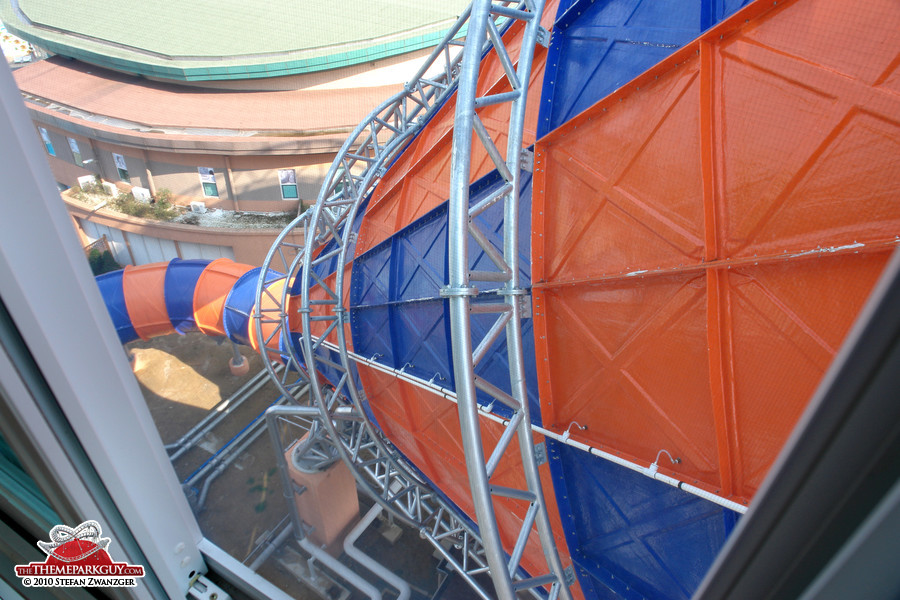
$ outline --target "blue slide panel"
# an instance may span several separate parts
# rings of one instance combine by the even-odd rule
[[[537,137],[543,136],[639,75],[714,25],[750,2],[745,0],[578,0],[560,8],[551,39],[543,85]]]
[[[249,332],[251,312],[256,302],[256,289],[262,268],[257,267],[243,274],[237,281],[227,295],[224,306],[223,323],[226,334],[232,342],[250,346]],[[264,284],[264,288],[286,276],[276,271],[268,269]],[[284,344],[282,340],[280,346]]]
[[[100,275],[95,278],[109,313],[112,319],[121,343],[125,344],[138,339],[138,335],[134,329],[125,302],[123,286],[123,270],[119,270]]]
[[[567,540],[580,582],[587,598],[649,598],[663,600],[688,600],[693,594],[738,520],[739,514],[578,449],[547,439],[549,463]]]
[[[448,304],[439,294],[447,279],[447,203],[445,202],[355,260],[351,285],[351,329],[356,352],[381,363],[453,390],[455,386],[451,357]],[[530,222],[531,176],[525,173],[521,198],[519,236],[520,241],[519,268],[521,286],[530,287]],[[509,366],[505,356],[505,338],[502,334],[476,369],[476,374],[509,393]],[[532,321],[528,318],[522,322],[527,386],[533,421],[540,422]],[[503,202],[499,201],[478,216],[475,221],[490,243],[502,254]],[[475,183],[470,190],[470,205],[476,204],[500,188],[503,182],[495,171]],[[483,249],[470,237],[469,264],[471,270],[490,271],[498,270]],[[497,318],[497,314],[473,314],[471,318],[473,345],[477,346]],[[499,283],[473,279],[471,283],[483,292],[502,287]],[[472,302],[500,302],[503,296],[487,294]],[[507,418],[512,412],[506,407],[495,403],[494,411]],[[485,406],[492,400],[480,391],[477,400]]]
[[[193,312],[193,299],[196,285],[203,271],[211,261],[204,259],[198,259],[184,260],[177,258],[170,261],[165,274],[164,293],[166,308],[171,322],[176,331],[181,334],[197,330]]]

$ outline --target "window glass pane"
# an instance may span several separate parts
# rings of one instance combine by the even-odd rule
[[[214,182],[212,183],[203,182],[202,184],[204,196],[209,197],[218,197],[218,192],[216,184]]]
[[[79,147],[77,141],[71,138],[67,138],[73,157],[75,164],[79,166],[83,166],[82,158]]]
[[[206,197],[218,197],[218,193],[215,176],[214,169],[207,167],[198,167],[198,171],[203,191],[203,195]]]
[[[279,170],[279,180],[282,185],[291,184],[296,184],[296,177],[294,169],[286,169],[282,170]]]
[[[47,152],[52,156],[56,156],[55,150],[50,139],[47,131],[44,127],[39,128],[41,137],[44,143]]]
[[[198,171],[200,176],[201,181],[205,183],[215,183],[214,169],[206,167],[198,167]]]
[[[46,497],[31,477],[24,469],[18,458],[1,433],[0,435],[0,495],[11,501],[11,505],[21,510],[22,514],[15,515],[16,517],[27,519],[35,523],[40,527],[44,527],[48,524],[54,525],[59,522],[59,518],[50,505]]]
[[[294,169],[283,169],[278,171],[281,187],[282,199],[294,199],[298,198],[298,191],[296,183],[296,174]]]
[[[118,175],[120,180],[127,182],[129,181],[129,176],[124,156],[114,153],[113,152],[112,156],[117,169]]]
[[[336,2],[301,16],[299,28],[281,13],[277,23],[265,23],[265,30],[219,46],[221,29],[186,25],[195,35],[174,35],[155,40],[179,56],[193,56],[203,46],[199,64],[210,80],[173,81],[154,68],[153,82],[141,77],[115,78],[116,93],[79,94],[48,92],[48,98],[64,107],[67,96],[80,103],[74,110],[111,117],[100,128],[86,127],[84,121],[66,109],[50,122],[55,136],[46,136],[47,151],[56,155],[50,140],[70,145],[71,160],[85,169],[60,169],[60,177],[90,171],[117,183],[130,182],[130,166],[136,171],[134,183],[170,192],[189,222],[215,227],[236,212],[234,225],[250,229],[262,222],[267,211],[305,209],[332,163],[341,132],[402,87],[430,50],[420,46],[440,38],[436,22],[449,25],[470,0],[452,0],[452,5],[410,11],[383,27],[367,24],[350,32],[343,26],[358,18],[348,3]],[[305,590],[309,583],[331,598],[363,597],[337,575],[307,562],[308,556],[284,533],[294,502],[310,507],[324,497],[322,515],[303,516],[319,535],[332,525],[324,521],[358,501],[351,523],[371,507],[371,499],[358,497],[352,481],[339,474],[326,476],[351,482],[333,497],[324,484],[285,498],[277,459],[305,433],[309,423],[299,418],[279,424],[280,444],[272,444],[263,413],[272,403],[293,404],[267,379],[259,353],[241,348],[250,371],[235,375],[229,367],[234,352],[227,338],[190,333],[130,342],[125,349],[134,355],[134,369],[181,488],[188,499],[205,536],[294,598],[326,597]],[[382,515],[358,541],[363,550],[415,582],[414,597],[434,597],[440,582],[433,548],[412,530],[405,530]],[[169,241],[168,226],[159,226],[160,235],[127,231],[84,217],[82,227],[93,239],[105,234],[120,264],[180,258],[218,258],[232,251],[227,241],[205,243],[207,233],[197,227],[189,232],[190,240]],[[301,51],[310,41],[302,34],[306,26],[329,33],[322,59],[298,61],[312,70],[276,78],[267,67],[285,62],[280,50],[259,60],[257,45],[278,37],[279,48]],[[194,294],[201,286],[188,263],[176,283],[179,307],[192,315]],[[77,76],[84,89],[97,89],[101,66],[75,69],[54,64],[54,75]],[[253,305],[240,306],[234,293],[222,327],[239,333]],[[154,305],[130,313],[129,319],[148,319],[172,299],[168,280]],[[300,120],[281,104],[293,95],[312,104],[299,110],[320,113]],[[203,14],[209,21],[231,26],[239,16],[213,7]],[[98,13],[90,21],[102,37],[118,30]],[[247,69],[234,54],[245,41],[252,57]],[[42,97],[36,83],[23,80],[26,92]],[[212,64],[222,47],[230,67]],[[406,44],[407,29],[428,31]],[[297,168],[304,172],[304,198],[300,200]],[[310,404],[307,393],[296,387],[297,403]],[[133,32],[122,31],[119,41],[129,46]],[[277,171],[280,197],[275,198],[272,172]],[[113,169],[108,162],[113,147],[130,155],[113,154]],[[136,284],[137,294],[156,292]],[[383,587],[370,572],[362,576]],[[89,150],[86,158],[79,148],[82,142]],[[245,252],[237,262],[252,262]],[[365,59],[373,48],[378,59]],[[219,180],[227,194],[219,195]],[[329,535],[347,531],[337,527]],[[445,597],[460,597],[451,590]]]
[[[296,185],[281,185],[283,199],[298,199],[298,191]]]

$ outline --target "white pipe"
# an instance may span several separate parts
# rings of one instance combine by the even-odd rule
[[[259,568],[275,551],[280,546],[289,538],[293,530],[292,524],[288,523],[276,537],[268,542],[265,548],[249,566],[252,571],[256,572]]]
[[[396,600],[408,600],[411,594],[410,585],[403,579],[391,571],[358,548],[354,544],[361,535],[382,512],[382,506],[376,503],[344,539],[343,547],[346,554],[401,592]]]
[[[562,434],[532,424],[532,430],[562,443],[581,450],[677,488],[683,491],[742,514],[746,513],[748,507],[729,499],[717,495],[669,476],[659,473],[655,464],[645,467],[599,449],[571,439],[568,431]],[[396,377],[442,397],[455,403],[457,400],[455,392],[396,369],[381,364],[373,360],[348,351],[348,356],[355,361]],[[510,421],[493,413],[489,410],[479,405],[478,410],[481,415],[505,426]],[[338,346],[325,342],[331,349],[338,351]]]
[[[381,600],[382,596],[379,590],[349,568],[312,542],[308,536],[297,540],[301,548],[364,594],[371,600]]]

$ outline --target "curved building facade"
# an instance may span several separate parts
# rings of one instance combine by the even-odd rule
[[[154,197],[166,190],[175,204],[185,207],[200,202],[208,209],[260,212],[298,212],[314,201],[325,173],[348,133],[374,106],[398,90],[409,79],[466,4],[458,1],[435,6],[380,7],[353,2],[304,4],[302,12],[295,4],[268,4],[264,12],[248,14],[242,6],[217,5],[215,15],[175,3],[151,7],[124,6],[100,1],[75,7],[63,2],[42,3],[10,0],[0,3],[0,18],[10,32],[56,55],[19,69],[14,73],[60,189],[77,186],[79,177],[95,175],[125,190],[138,186]],[[360,25],[361,14],[378,15]]]

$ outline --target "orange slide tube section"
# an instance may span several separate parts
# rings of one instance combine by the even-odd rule
[[[226,298],[238,279],[253,268],[247,265],[236,263],[228,259],[222,258],[214,261],[204,270],[197,283],[194,294],[194,317],[200,331],[207,335],[213,336],[226,334],[223,322]]]
[[[165,303],[164,286],[168,263],[155,263],[135,267],[126,265],[122,278],[122,283],[126,307],[135,331],[142,340],[173,333],[175,330],[171,323]]]

